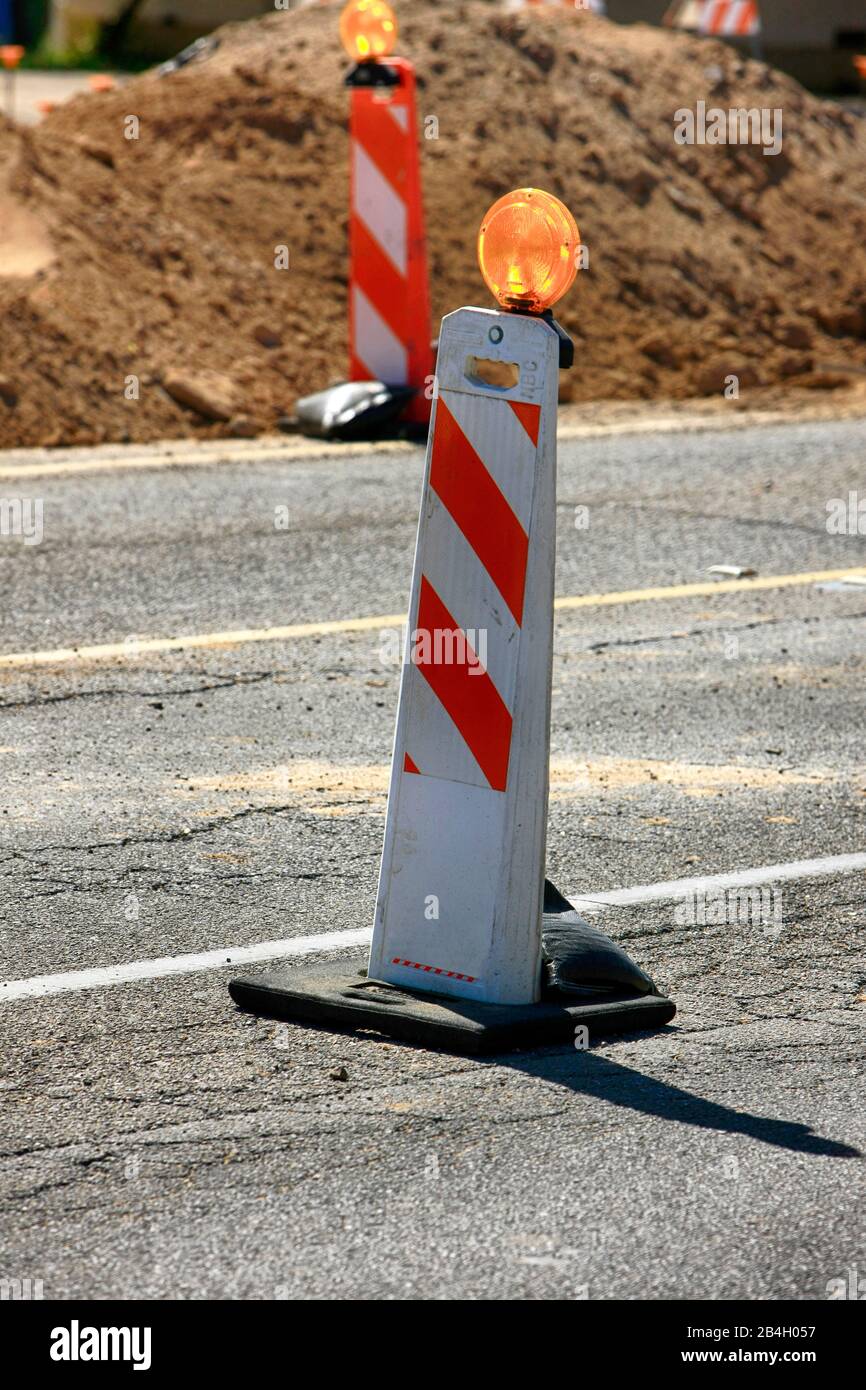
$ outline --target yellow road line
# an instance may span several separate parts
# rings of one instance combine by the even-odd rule
[[[393,614],[372,617],[318,622],[257,629],[243,629],[167,638],[132,638],[120,642],[34,652],[0,655],[0,669],[5,668],[55,664],[74,661],[87,662],[108,659],[128,659],[149,653],[199,649],[228,648],[253,642],[274,642],[339,633],[359,632],[382,627],[399,627],[406,621],[406,614]]]
[[[777,576],[758,576],[751,578],[709,581],[612,593],[557,598],[554,607],[559,610],[620,605],[646,601],[706,596],[722,593],[776,589],[855,577],[866,578],[866,570],[861,566],[856,568],[809,572]]]
[[[0,669],[22,668],[75,662],[82,663],[112,659],[133,659],[143,654],[200,649],[228,648],[251,643],[280,642],[317,636],[399,627],[406,621],[406,614],[385,614],[365,617],[323,621],[257,629],[240,629],[176,637],[132,638],[120,642],[0,655]],[[743,592],[777,589],[855,577],[866,578],[866,569],[859,567],[783,575],[703,582],[597,594],[561,597],[555,600],[555,608],[560,611]]]

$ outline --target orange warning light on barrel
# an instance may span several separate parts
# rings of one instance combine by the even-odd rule
[[[397,23],[394,13],[385,0],[350,0],[340,16],[340,35],[344,48],[351,59],[360,62],[387,57],[393,53],[397,38]]]
[[[8,70],[16,69],[25,55],[25,51],[24,47],[17,45],[4,45],[0,47],[0,63]]]
[[[540,312],[552,307],[567,291],[575,280],[580,239],[577,223],[560,199],[542,190],[523,187],[506,195],[491,206],[483,220],[478,237],[478,261],[486,284],[503,308]]]

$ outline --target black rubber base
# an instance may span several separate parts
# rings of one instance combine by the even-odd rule
[[[322,1025],[336,1029],[367,1030],[452,1052],[477,1054],[522,1049],[573,1041],[577,1026],[585,1025],[590,1036],[662,1027],[675,1016],[674,1003],[656,994],[599,994],[598,999],[573,1001],[564,996],[522,1006],[488,1004],[410,991],[365,978],[364,956],[351,961],[303,968],[283,968],[260,975],[237,978],[228,985],[231,997],[242,1009],[265,1016]]]
[[[412,388],[388,385],[378,381],[342,382],[295,403],[295,416],[301,432],[320,437],[347,440],[375,439],[398,436],[401,432],[400,417],[416,393]]]

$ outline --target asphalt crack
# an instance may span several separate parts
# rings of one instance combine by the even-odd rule
[[[45,707],[50,705],[80,700],[107,698],[166,699],[207,693],[218,690],[256,684],[290,673],[283,671],[268,671],[258,673],[240,674],[226,679],[192,687],[147,691],[113,687],[103,689],[74,691],[59,695],[41,695],[25,700],[0,702],[0,711]]]

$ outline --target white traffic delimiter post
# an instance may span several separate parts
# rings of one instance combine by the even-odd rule
[[[464,307],[443,320],[417,545],[369,976],[402,986],[493,1003],[526,1004],[539,998],[541,920],[547,811],[555,540],[556,436],[559,342],[556,331],[542,317]],[[518,373],[513,387],[487,384],[498,376],[491,364],[500,364],[498,379]]]

